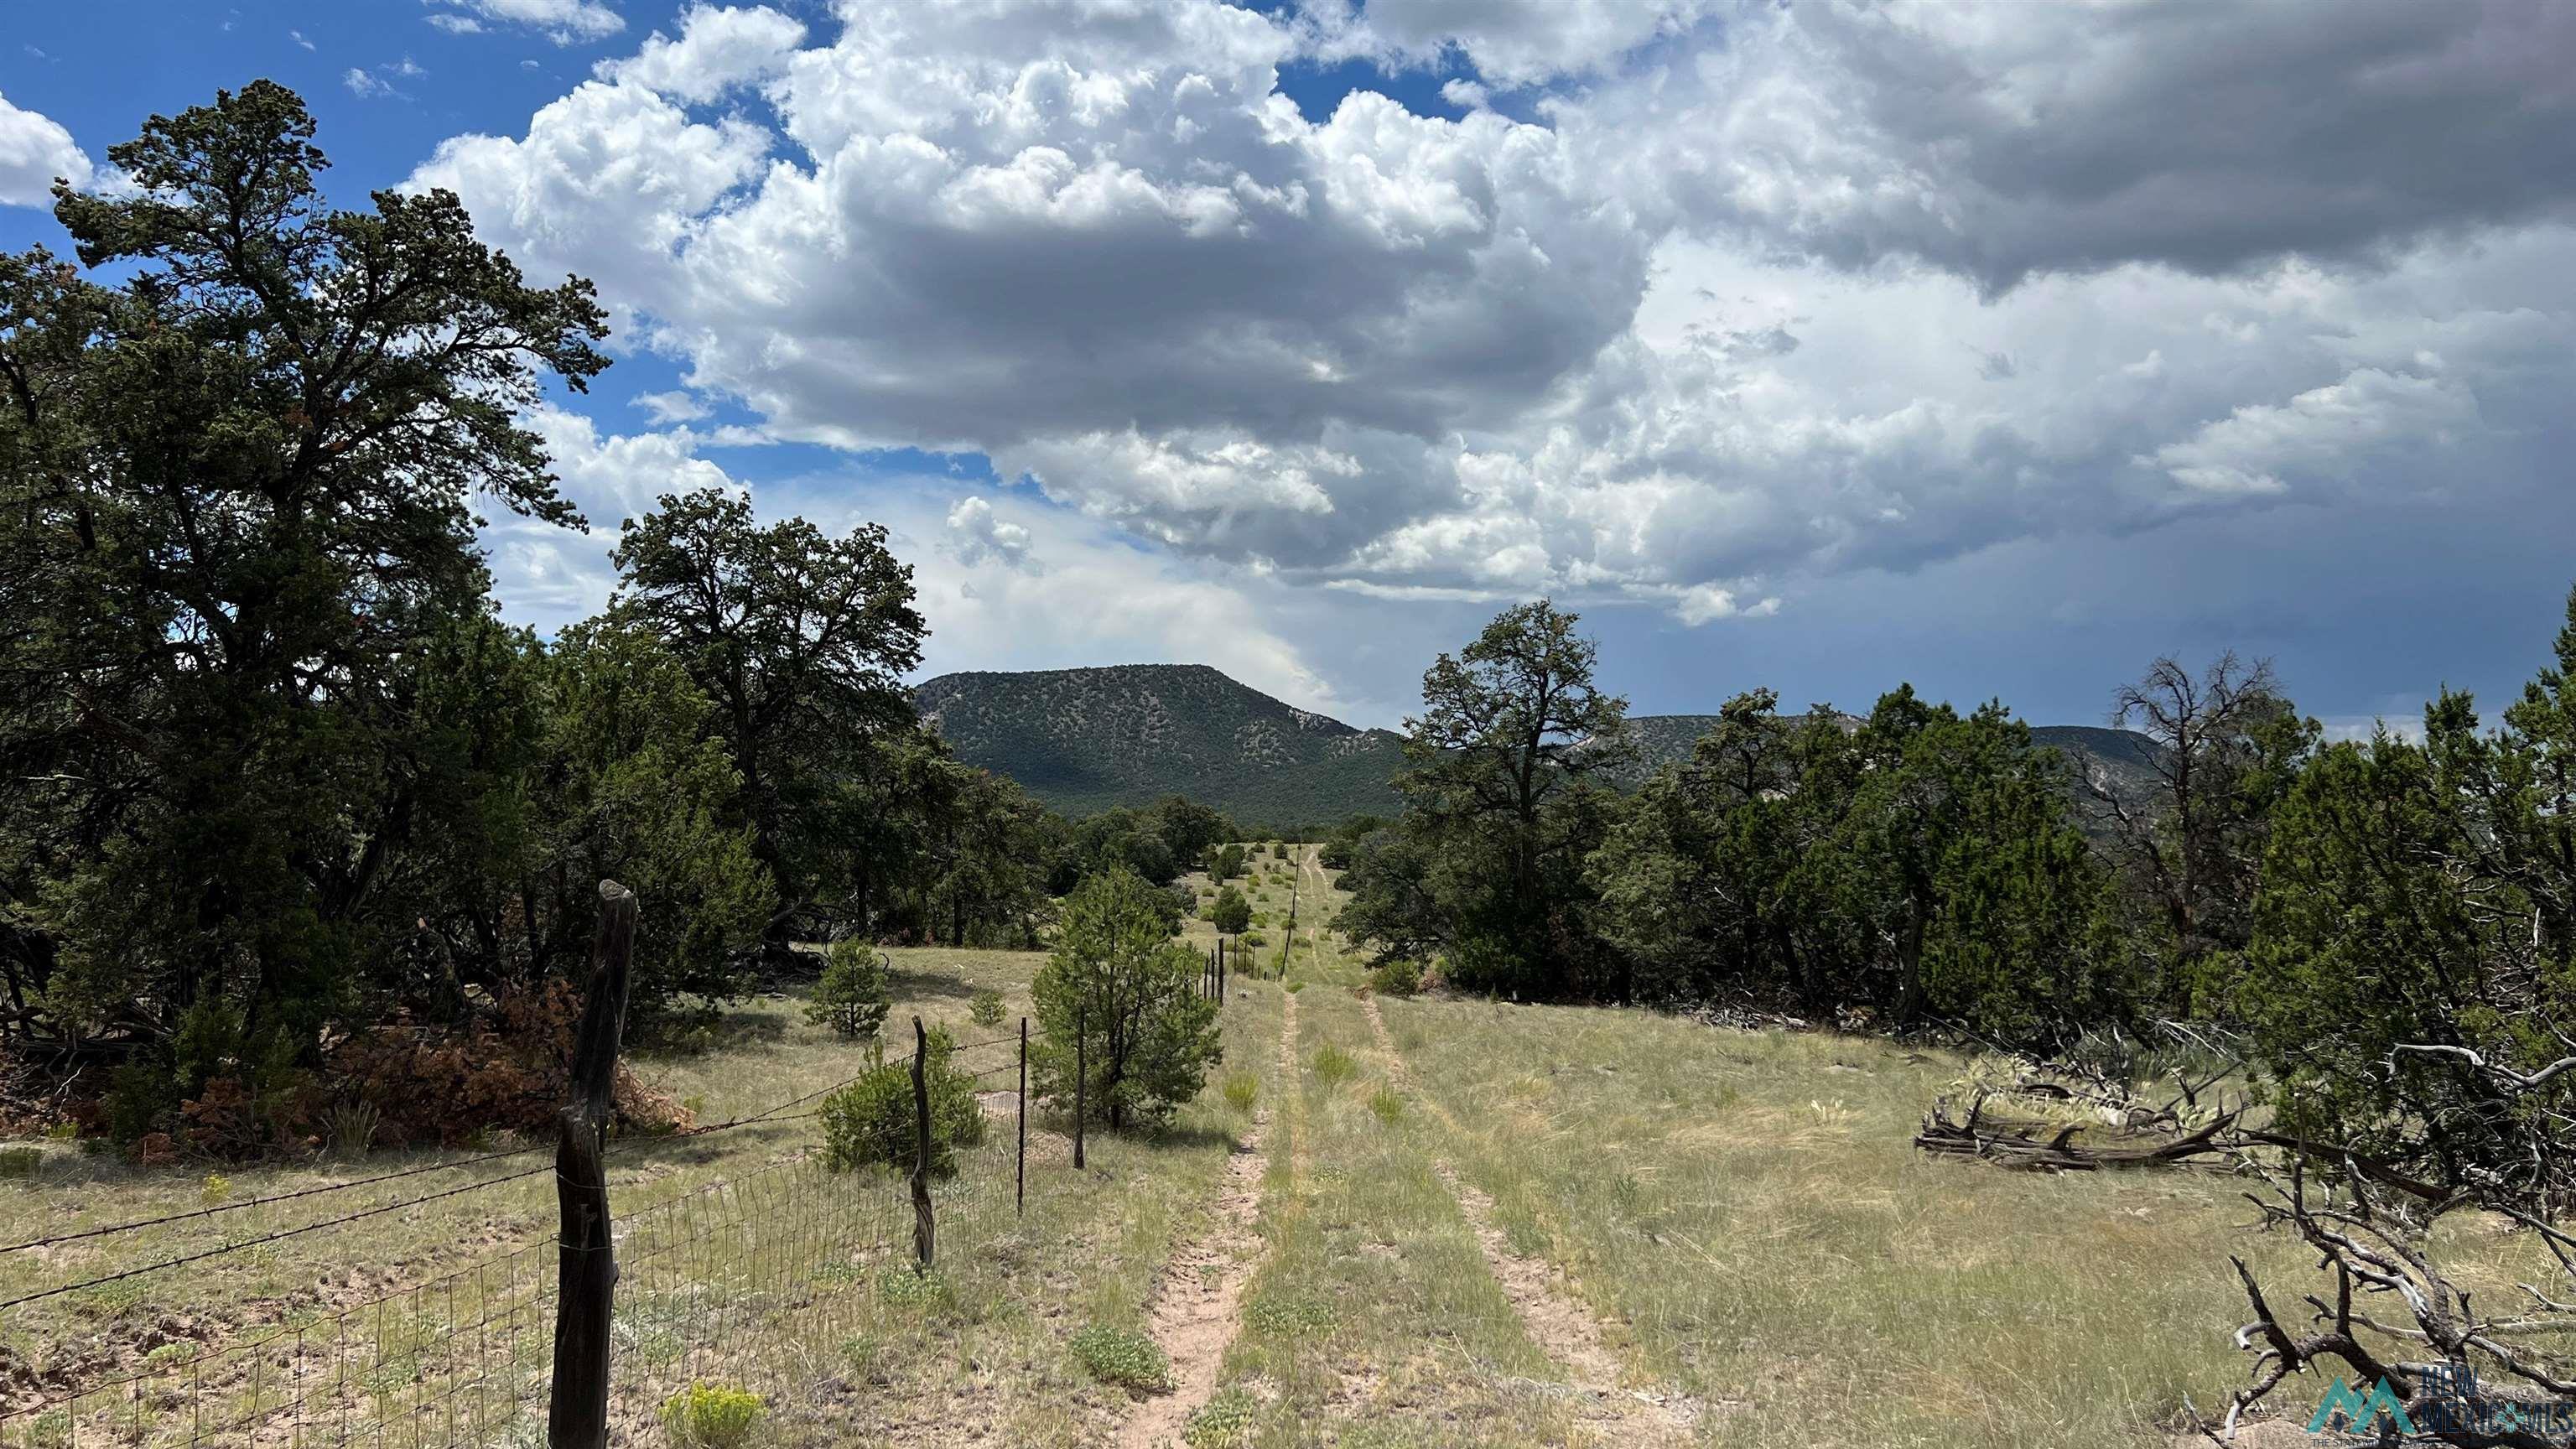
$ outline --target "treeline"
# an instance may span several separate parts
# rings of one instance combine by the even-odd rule
[[[2566,1090],[2502,1092],[2495,1084],[2566,1054],[2576,971],[2576,697],[2576,597],[2554,659],[2489,729],[2466,695],[2446,691],[2425,713],[2422,734],[2332,743],[2284,697],[2268,667],[2223,657],[2197,673],[2163,659],[2113,700],[2115,720],[2153,741],[2151,779],[2080,772],[1995,702],[1963,713],[1899,686],[1857,719],[1823,706],[1786,716],[1768,689],[1737,695],[1691,755],[1625,796],[1607,783],[1627,760],[1624,702],[1594,687],[1595,650],[1571,616],[1543,602],[1510,610],[1425,675],[1423,714],[1409,721],[1403,817],[1345,830],[1325,847],[1353,895],[1342,923],[1384,958],[1434,960],[1458,988],[1535,998],[1690,1004],[1747,1000],[1852,1024],[1962,1027],[1990,1041],[2045,1052],[2183,1022],[2239,1042],[2288,1131],[2426,1161],[2449,1181],[2537,1168]]]
[[[366,212],[324,206],[311,120],[293,93],[265,82],[149,126],[110,155],[135,184],[114,197],[56,193],[79,265],[37,249],[0,261],[0,1038],[13,1058],[106,1090],[108,1128],[241,1152],[296,1139],[351,1096],[444,1133],[546,1111],[603,877],[642,897],[631,1012],[644,1032],[683,1023],[779,971],[812,972],[790,943],[841,938],[1036,946],[1062,891],[1112,862],[1164,883],[1233,825],[1184,801],[1075,824],[1049,814],[1010,782],[961,764],[919,724],[902,684],[925,639],[910,575],[873,524],[831,535],[800,519],[764,526],[731,491],[668,497],[623,526],[607,610],[550,638],[498,621],[475,531],[480,506],[580,528],[523,416],[548,376],[576,392],[603,369],[604,314],[583,280],[539,288],[479,241],[452,195],[378,193]]]

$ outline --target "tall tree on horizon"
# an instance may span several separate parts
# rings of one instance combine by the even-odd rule
[[[644,627],[674,652],[717,708],[716,725],[734,754],[758,856],[774,880],[780,905],[765,936],[772,954],[782,952],[798,915],[837,898],[846,884],[831,867],[830,807],[862,772],[855,756],[872,740],[920,728],[900,676],[918,666],[926,626],[915,608],[911,569],[888,551],[884,526],[865,523],[836,539],[800,516],[760,526],[746,496],[711,488],[660,499],[657,509],[629,523],[611,557],[622,575],[609,614]]]
[[[1602,693],[1594,682],[1597,646],[1574,630],[1580,617],[1541,600],[1504,610],[1457,654],[1442,653],[1423,677],[1423,712],[1406,720],[1405,768],[1393,783],[1409,805],[1404,827],[1428,849],[1388,856],[1427,863],[1428,876],[1415,888],[1382,896],[1390,902],[1427,897],[1440,903],[1439,933],[1454,977],[1468,983],[1547,995],[1596,994],[1625,998],[1631,990],[1622,954],[1605,949],[1586,916],[1593,900],[1583,863],[1605,834],[1613,799],[1599,781],[1634,758],[1624,699]],[[1359,930],[1387,942],[1419,932],[1419,923],[1371,922],[1381,894],[1363,881],[1352,902]]]

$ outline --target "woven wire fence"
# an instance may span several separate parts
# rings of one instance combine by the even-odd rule
[[[72,1384],[21,1372],[0,1378],[0,1449],[72,1449],[76,1446],[366,1446],[381,1449],[544,1444],[557,1293],[558,1241],[551,1233],[458,1269],[336,1303],[326,1284],[318,1303],[216,1344],[146,1327],[129,1358]],[[852,1354],[888,1309],[940,1287],[917,1271],[910,1180],[882,1166],[843,1171],[825,1166],[818,1110],[826,1091],[688,1136],[759,1126],[792,1130],[761,1139],[772,1160],[748,1162],[720,1179],[657,1192],[650,1182],[612,1189],[613,1239],[620,1273],[612,1322],[611,1443],[670,1444],[662,1406],[692,1384],[719,1384],[760,1394],[773,1435],[821,1425],[855,1393]],[[987,1126],[981,1142],[955,1150],[955,1174],[931,1182],[939,1267],[969,1266],[1018,1226],[1017,1037],[960,1047],[956,1065],[974,1075]],[[395,1203],[254,1233],[214,1248],[48,1290],[44,1296],[129,1284],[313,1230],[365,1231],[365,1222],[405,1208],[553,1173],[518,1161],[494,1177],[414,1194]],[[646,1138],[611,1145],[611,1166],[632,1155],[672,1139]]]

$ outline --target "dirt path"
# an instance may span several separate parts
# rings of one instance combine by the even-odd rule
[[[1606,1445],[1687,1443],[1704,1407],[1690,1396],[1627,1388],[1622,1361],[1608,1346],[1598,1318],[1562,1281],[1553,1265],[1513,1252],[1491,1199],[1436,1155],[1430,1164],[1456,1200],[1476,1238],[1490,1271],[1503,1289],[1531,1340],[1562,1368],[1583,1401],[1575,1412],[1595,1443]],[[1461,1126],[1443,1106],[1413,1088],[1410,1073],[1374,997],[1362,998],[1378,1047],[1388,1061],[1391,1080],[1452,1132]]]
[[[1173,1389],[1144,1402],[1121,1427],[1115,1442],[1119,1449],[1146,1449],[1179,1444],[1189,1418],[1214,1397],[1225,1352],[1241,1329],[1241,1299],[1262,1247],[1256,1230],[1268,1160],[1264,1151],[1272,1115],[1265,1107],[1230,1156],[1217,1205],[1217,1221],[1209,1233],[1178,1250],[1164,1269],[1149,1316],[1151,1337],[1167,1356]],[[1295,995],[1285,995],[1281,1054],[1291,1094],[1294,1090]]]

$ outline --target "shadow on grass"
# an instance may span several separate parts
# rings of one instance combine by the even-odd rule
[[[974,982],[952,972],[898,966],[888,973],[889,995],[897,1000],[925,998],[943,1000],[970,1000],[980,987]]]
[[[725,1052],[773,1051],[785,1043],[789,1033],[802,1018],[804,1004],[800,997],[757,997],[708,1020],[677,1023],[656,1030],[642,1040],[628,1043],[627,1056],[635,1060],[682,1060]]]
[[[1086,1132],[1086,1144],[1095,1145],[1115,1141],[1139,1145],[1154,1150],[1171,1150],[1220,1146],[1230,1151],[1241,1149],[1241,1135],[1233,1130],[1207,1125],[1169,1125],[1159,1128],[1130,1127],[1113,1132],[1105,1123],[1094,1121]],[[1072,1112],[1038,1104],[1035,1096],[1028,1123],[1033,1134],[1041,1131],[1070,1139],[1073,1129]]]

